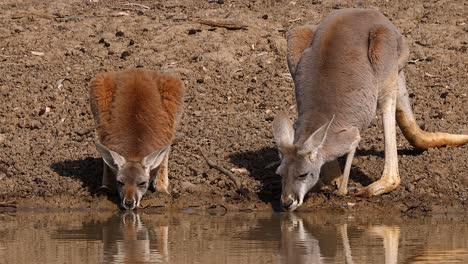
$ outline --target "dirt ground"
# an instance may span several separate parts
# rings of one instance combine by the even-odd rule
[[[281,191],[280,178],[275,175],[275,167],[266,166],[278,160],[271,132],[271,123],[275,114],[282,110],[287,110],[292,118],[296,113],[292,81],[287,68],[285,31],[292,27],[308,23],[317,23],[332,10],[347,7],[364,7],[377,8],[390,18],[406,37],[411,51],[410,62],[405,69],[415,114],[422,127],[429,131],[448,131],[454,133],[468,133],[468,95],[467,55],[468,37],[467,5],[460,1],[277,1],[272,0],[214,1],[203,0],[139,1],[140,5],[127,5],[128,1],[20,1],[3,0],[0,4],[0,201],[16,203],[16,207],[116,209],[115,198],[100,195],[97,191],[101,181],[102,162],[94,146],[95,134],[87,94],[89,81],[99,72],[140,67],[176,73],[188,87],[186,105],[170,159],[171,196],[148,192],[143,201],[144,206],[189,207],[220,207],[255,210],[276,208]],[[395,211],[406,214],[436,212],[468,212],[468,146],[415,151],[398,130],[399,168],[402,180],[400,187],[391,193],[367,199],[348,197],[341,198],[324,191],[312,191],[302,210],[333,209],[359,212],[363,210]],[[351,172],[350,191],[355,190],[379,178],[383,168],[383,133],[379,116],[371,127],[364,132]],[[209,168],[198,152],[197,147],[202,147],[217,164],[234,171],[249,191],[248,197],[240,196],[227,176]],[[248,29],[234,30],[199,24],[202,18],[227,18],[246,24]]]

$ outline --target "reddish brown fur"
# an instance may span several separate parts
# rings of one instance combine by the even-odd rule
[[[287,48],[288,50],[288,62],[289,66],[294,73],[295,67],[300,59],[303,52],[307,47],[309,47],[313,38],[315,27],[305,26],[301,26],[303,27],[298,27],[291,30],[291,32],[288,32],[288,38],[289,40]]]
[[[370,39],[368,55],[370,61],[375,70],[380,71],[385,70],[384,67],[387,67],[386,62],[392,59],[398,59],[396,58],[382,58],[382,56],[390,56],[394,55],[383,51],[387,50],[393,50],[393,46],[398,44],[395,40],[395,33],[391,32],[389,28],[385,26],[378,26],[371,30],[369,38]]]
[[[140,162],[145,156],[158,149],[171,143],[175,133],[175,128],[182,111],[183,95],[185,90],[183,83],[175,77],[147,70],[131,70],[123,72],[115,72],[99,74],[91,83],[90,88],[91,107],[95,118],[99,140],[104,145],[125,157],[127,161]]]

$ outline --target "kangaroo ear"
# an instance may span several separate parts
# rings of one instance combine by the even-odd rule
[[[111,150],[102,144],[98,142],[95,142],[96,148],[101,154],[104,161],[108,166],[117,170],[121,168],[126,162],[125,158],[116,152]]]
[[[151,153],[145,157],[142,161],[142,165],[150,170],[154,169],[160,165],[164,158],[168,153],[170,149],[170,145],[168,145]]]
[[[293,146],[294,136],[294,129],[292,123],[289,119],[287,115],[285,113],[281,112],[275,118],[273,122],[273,133],[276,144],[280,152],[286,148]]]
[[[327,137],[327,135],[329,128],[333,121],[335,117],[335,115],[334,114],[330,121],[326,123],[323,125],[312,134],[299,148],[298,154],[304,155],[313,152],[319,148],[321,148]]]

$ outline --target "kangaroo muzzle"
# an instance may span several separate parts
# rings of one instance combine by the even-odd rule
[[[122,201],[122,206],[124,209],[131,210],[135,209],[135,208],[137,204],[137,202],[135,198],[131,197],[132,198],[124,198]]]
[[[292,195],[282,195],[281,198],[281,206],[283,210],[288,211],[293,211],[302,204],[302,201],[301,201],[294,196]]]

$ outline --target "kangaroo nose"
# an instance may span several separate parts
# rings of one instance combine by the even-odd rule
[[[135,200],[133,199],[124,199],[124,207],[127,209],[133,209],[135,202]]]
[[[288,210],[292,205],[294,201],[294,200],[289,197],[284,198],[286,199],[281,198],[281,206],[284,208],[282,209]]]

